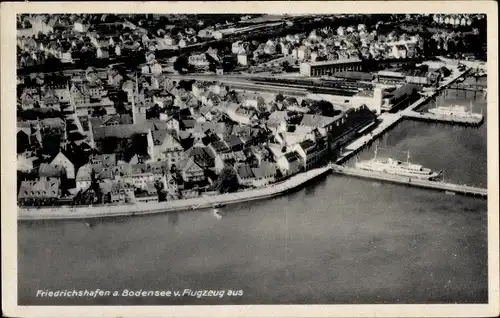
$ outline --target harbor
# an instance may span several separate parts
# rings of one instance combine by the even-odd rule
[[[437,121],[434,116],[425,114],[426,115],[417,115],[416,109],[431,101],[447,89],[459,79],[470,73],[472,69],[470,68],[460,71],[456,68],[455,68],[449,78],[443,82],[440,86],[433,91],[427,93],[423,96],[403,109],[396,113],[392,113],[386,112],[381,114],[378,118],[379,123],[376,128],[372,130],[369,134],[364,134],[343,148],[341,153],[334,163],[338,164],[342,164],[367,146],[371,144],[377,139],[395,126],[401,121],[406,118],[413,118],[433,120]],[[457,123],[467,123],[471,120],[459,119],[452,117],[441,117],[440,122]],[[477,123],[474,119],[472,124],[477,125],[483,121]]]

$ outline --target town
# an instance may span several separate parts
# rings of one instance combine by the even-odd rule
[[[198,15],[30,14],[18,16],[17,145],[18,203],[22,207],[107,205],[178,201],[272,187],[307,172],[341,160],[348,144],[373,133],[402,109],[437,90],[455,74],[469,72],[480,78],[485,71],[485,36],[485,15],[432,14],[406,15],[282,15]]]

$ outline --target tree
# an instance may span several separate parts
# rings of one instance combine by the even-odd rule
[[[239,188],[239,182],[237,177],[236,172],[232,166],[226,166],[221,172],[218,177],[216,184],[215,189],[221,193],[223,193],[236,192]]]
[[[278,93],[275,98],[275,102],[278,103],[283,102],[284,98],[285,99],[283,95],[284,94]]]
[[[329,117],[333,117],[339,113],[339,111],[335,110],[333,104],[327,101],[321,100],[316,103],[316,107],[321,110],[321,115]]]
[[[283,175],[280,169],[277,169],[276,172],[275,178],[279,180],[279,179],[283,178]]]
[[[157,180],[154,185],[155,188],[157,192],[159,202],[161,202],[166,201],[167,197],[166,191],[165,191],[163,183],[161,181]]]
[[[174,70],[178,71],[180,73],[184,73],[189,69],[189,65],[187,56],[185,55],[180,55],[176,60],[173,65]]]
[[[156,103],[154,106],[149,109],[146,110],[146,118],[149,119],[155,118],[159,118],[161,110],[161,109]]]
[[[96,108],[92,111],[92,117],[101,117],[106,115],[107,113],[106,109],[102,106],[100,106]]]
[[[88,192],[91,192],[88,194],[90,194],[92,198],[90,200],[91,203],[94,202],[94,198],[97,197],[99,202],[102,202],[103,196],[102,192],[100,188],[98,180],[95,169],[92,168],[91,173],[91,184]]]

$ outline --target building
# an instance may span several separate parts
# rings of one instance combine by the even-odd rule
[[[394,45],[392,48],[392,56],[397,59],[403,59],[407,58],[407,50],[405,46],[403,45]]]
[[[323,162],[328,152],[328,148],[326,146],[326,142],[321,143],[316,141],[316,142],[310,139],[305,140],[299,143],[295,146],[295,151],[301,156],[305,171],[313,168]]]
[[[400,84],[405,83],[406,79],[406,77],[405,73],[392,71],[388,71],[384,70],[385,71],[379,71],[376,75],[375,77],[377,82],[387,84]]]
[[[109,52],[107,48],[99,47],[97,50],[97,58],[101,59],[105,59],[109,58]]]
[[[248,65],[249,61],[249,59],[247,51],[243,48],[241,48],[237,53],[237,61],[239,65],[243,65],[244,66]]]
[[[203,169],[196,163],[192,157],[184,159],[178,163],[177,170],[179,171],[184,182],[199,182],[205,180],[205,173]]]
[[[155,160],[153,147],[154,146],[151,129],[145,125],[135,124],[130,124],[126,125],[118,125],[99,127],[89,127],[91,146],[96,149],[101,153],[106,154],[115,153],[122,160],[130,160],[132,156],[139,153],[143,156],[148,155],[150,160]]]
[[[413,97],[416,96],[419,90],[418,86],[414,84],[407,84],[397,88],[395,88],[391,91],[386,90],[387,94],[383,98],[383,102],[381,107],[382,111],[389,111],[399,106]]]
[[[91,164],[87,164],[85,165],[84,165],[79,168],[75,178],[77,191],[84,191],[88,188],[89,188],[91,184],[92,166]]]
[[[257,187],[266,185],[275,181],[276,177],[277,169],[276,164],[271,162],[266,161],[262,161],[258,167],[252,167],[251,169],[254,176],[253,185]]]
[[[89,25],[85,23],[82,19],[78,19],[78,20],[74,22],[73,29],[78,32],[83,33],[88,31]]]
[[[60,198],[61,194],[61,188],[60,190],[61,183],[58,178],[41,178],[37,180],[32,180],[22,181],[20,187],[18,194],[18,201],[20,205],[35,205],[52,204]]]
[[[303,164],[301,158],[301,157],[297,151],[290,151],[292,152],[287,152],[278,158],[277,163],[277,164],[283,175],[293,175],[303,170]]]
[[[74,164],[61,152],[59,152],[56,156],[51,162],[51,166],[52,165],[56,167],[62,167],[65,169],[66,173],[66,177],[69,179],[75,179],[75,171]]]
[[[310,59],[311,55],[311,50],[310,48],[305,46],[302,46],[297,49],[297,58],[300,60],[306,60]]]
[[[217,173],[218,173],[223,170],[223,169],[228,161],[234,159],[234,157],[233,153],[225,141],[217,141],[210,143],[207,150],[211,151],[212,155],[215,159],[215,168]]]
[[[415,84],[425,86],[430,84],[430,79],[428,75],[428,72],[424,70],[416,69],[418,70],[414,70],[406,72],[406,82]]]
[[[302,126],[309,127],[311,130],[316,128],[319,129],[323,129],[327,132],[331,132],[335,124],[338,126],[338,122],[342,120],[344,114],[340,114],[335,117],[331,117],[314,114],[305,114],[302,119],[300,125]]]
[[[125,183],[121,181],[107,181],[110,185],[109,192],[105,191],[101,191],[108,196],[108,201],[111,203],[130,203],[135,202],[134,188],[132,185]]]
[[[300,68],[300,74],[305,76],[312,77],[324,76],[338,72],[351,71],[360,71],[362,67],[361,60],[359,59],[345,59],[341,60],[335,60],[315,62],[309,62],[301,63]]]
[[[253,184],[254,180],[254,176],[253,172],[251,168],[248,164],[240,164],[236,169],[236,174],[239,184],[245,186],[249,186]]]
[[[66,176],[66,172],[64,167],[62,166],[56,166],[51,164],[45,163],[41,163],[38,169],[38,173],[39,177],[44,178],[58,178],[58,179],[62,178]]]
[[[159,161],[166,161],[169,166],[175,165],[180,161],[184,159],[184,150],[179,141],[167,130],[156,130],[152,132],[152,136],[154,145],[154,157]]]
[[[192,65],[197,68],[203,69],[207,69],[209,67],[210,63],[208,59],[207,58],[205,53],[201,53],[203,54],[190,55],[188,59],[188,62],[191,66]]]

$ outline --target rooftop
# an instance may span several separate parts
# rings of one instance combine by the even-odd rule
[[[305,114],[303,118],[302,117],[301,125],[305,126],[323,128],[327,126],[332,125],[336,120],[340,119],[343,115],[343,113],[340,114],[335,117],[330,117],[314,114]]]
[[[31,198],[36,197],[41,198],[54,197],[58,197],[59,190],[60,184],[60,180],[56,178],[43,178],[33,181],[32,180],[26,181],[22,181],[21,184],[18,197],[21,198]]]
[[[95,140],[99,140],[102,139],[112,137],[123,139],[131,138],[133,135],[140,134],[145,134],[149,132],[149,128],[142,125],[132,124],[126,125],[107,126],[95,128],[93,130]]]
[[[335,60],[321,61],[304,63],[312,66],[324,66],[341,64],[350,63],[360,63],[361,61],[362,60],[355,58],[351,58],[353,59],[343,59]]]

